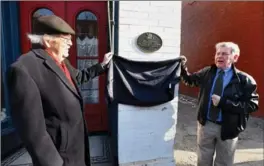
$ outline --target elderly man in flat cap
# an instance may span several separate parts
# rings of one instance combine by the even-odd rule
[[[111,59],[113,54],[109,53],[105,54],[103,62],[82,70],[78,70],[72,67],[66,59],[69,55],[68,51],[72,44],[71,35],[75,34],[74,30],[63,20],[55,15],[50,16],[41,16],[37,18],[37,22],[40,28],[37,35],[28,35],[32,43],[37,43],[42,46],[38,49],[33,49],[24,55],[19,57],[19,59],[11,65],[8,75],[11,110],[13,121],[22,140],[32,159],[34,166],[90,166],[90,159],[87,132],[83,114],[83,102],[81,94],[77,87],[77,85],[87,82],[104,72],[108,63]]]

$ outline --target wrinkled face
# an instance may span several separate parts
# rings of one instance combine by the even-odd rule
[[[68,57],[69,55],[69,50],[72,45],[71,36],[72,35],[56,35],[58,36],[54,36],[53,40],[50,43],[50,49],[52,49],[54,53],[56,53],[59,60],[61,61]]]
[[[215,59],[215,63],[217,67],[221,69],[225,69],[231,67],[232,64],[238,60],[238,55],[232,54],[231,48],[230,48],[223,46],[224,47],[220,47],[216,49]]]

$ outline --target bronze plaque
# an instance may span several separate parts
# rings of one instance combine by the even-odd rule
[[[162,41],[160,37],[156,34],[150,32],[146,32],[142,34],[137,38],[137,44],[139,48],[143,51],[148,52],[154,52],[160,49],[162,45]]]

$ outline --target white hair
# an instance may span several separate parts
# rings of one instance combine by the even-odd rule
[[[27,36],[31,43],[32,44],[37,44],[41,46],[44,46],[44,39],[47,40],[53,40],[57,37],[54,35],[49,35],[45,34],[45,35],[40,35],[32,34],[28,33]],[[43,37],[45,36],[45,38]]]
[[[38,44],[43,45],[43,35],[29,34],[28,32],[27,36],[31,43],[34,44]]]
[[[239,47],[236,43],[232,42],[220,42],[216,44],[215,47],[217,49],[221,47],[224,47],[231,48],[231,53],[234,55],[240,55],[240,51]]]

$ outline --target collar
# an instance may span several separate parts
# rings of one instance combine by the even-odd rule
[[[47,50],[45,50],[47,53],[56,63],[61,65],[63,63],[59,62],[59,61],[57,57],[56,57],[51,53]]]
[[[230,68],[224,69],[225,76],[229,71],[230,73],[232,70],[232,66],[228,67]],[[217,73],[220,73],[218,72],[222,69],[217,68]]]
[[[38,57],[45,60],[52,61],[59,65],[60,67],[63,63],[62,61],[61,63],[56,59],[58,58],[54,56],[44,49],[32,49],[31,51],[35,53]]]
[[[234,66],[236,65],[234,64],[233,63],[231,67],[226,70],[231,71],[233,71],[234,76],[232,77],[236,77],[239,83],[241,81],[239,75],[238,77],[238,73],[242,72]],[[213,65],[212,63],[211,68],[214,72],[218,72],[218,69],[216,65],[214,63]]]

